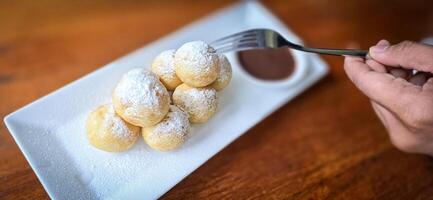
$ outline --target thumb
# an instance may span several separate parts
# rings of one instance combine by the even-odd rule
[[[433,72],[433,46],[407,41],[402,42],[395,45],[390,45],[388,41],[382,39],[378,44],[374,46],[369,49],[369,56],[375,60],[385,65],[395,67],[401,67],[407,69],[415,69],[420,71],[429,72]]]

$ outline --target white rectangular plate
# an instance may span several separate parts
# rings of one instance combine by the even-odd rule
[[[105,66],[94,72],[22,108],[6,117],[5,122],[15,140],[51,198],[56,199],[151,199],[159,197],[218,152],[268,115],[303,91],[327,73],[327,66],[318,56],[308,55],[308,71],[303,80],[291,87],[264,87],[250,81],[245,74],[241,73],[233,55],[227,55],[233,66],[234,75],[231,84],[220,95],[219,111],[208,123],[193,126],[191,139],[180,149],[173,152],[163,153],[152,150],[141,140],[129,151],[116,154],[100,151],[89,145],[86,139],[84,125],[87,114],[98,105],[110,102],[111,91],[123,73],[134,67],[148,67],[155,56],[163,50],[175,48],[188,41],[197,40],[211,41],[225,35],[250,28],[271,28],[278,31],[291,41],[302,43],[298,38],[261,5],[255,2],[245,2],[229,7],[203,19]]]

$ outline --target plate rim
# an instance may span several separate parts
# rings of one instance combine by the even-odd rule
[[[10,113],[5,116],[3,120],[9,132],[22,153],[33,171],[36,175],[39,181],[50,198],[55,199],[58,197],[53,187],[49,186],[47,177],[42,174],[39,168],[31,155],[30,156],[29,149],[22,143],[22,139],[18,137],[20,131],[17,130],[17,124],[24,122],[19,120],[18,114],[34,106],[42,103],[49,98],[53,98],[60,92],[77,84],[89,78],[90,77],[97,76],[105,70],[116,61],[124,59],[128,56],[133,54],[145,47],[150,46],[180,33],[185,30],[187,30],[202,22],[212,18],[225,11],[232,9],[240,9],[237,7],[254,5],[259,7],[278,20],[278,18],[267,9],[264,5],[259,2],[240,2],[231,4],[215,10],[209,14],[201,17],[154,40],[155,41],[150,42],[119,57],[84,75],[46,94]],[[316,79],[320,79],[328,73],[328,68],[320,73],[324,74]],[[319,59],[311,56],[306,56],[310,63],[314,59]],[[281,107],[279,104],[275,109],[269,112],[271,115],[277,109]],[[174,185],[177,184],[186,177],[190,175],[190,173],[188,173]],[[204,164],[204,163],[215,155],[211,155],[207,160],[200,164],[197,168]],[[282,28],[290,30],[285,24],[282,24]],[[228,145],[232,143],[231,142],[220,148],[223,149]],[[308,87],[314,84],[317,80],[314,80]],[[326,64],[319,58],[320,61],[326,66]],[[170,189],[160,195],[161,196],[170,190]],[[306,91],[303,88],[301,92]],[[195,168],[192,172],[196,170]],[[287,100],[286,103],[290,100]]]

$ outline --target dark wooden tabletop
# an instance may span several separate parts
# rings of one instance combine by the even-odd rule
[[[163,199],[227,198],[236,199],[433,199],[433,159],[427,156],[402,153],[391,145],[385,130],[370,107],[369,101],[349,82],[342,68],[343,59],[339,57],[323,57],[330,66],[330,74],[306,92],[271,115],[211,159],[164,195]],[[127,53],[231,3],[226,1],[56,1],[0,1],[0,114],[2,118],[9,113]],[[383,37],[395,43],[403,40],[419,40],[424,37],[433,35],[433,0],[397,0],[393,1],[377,0],[350,1],[344,0],[302,0],[282,1],[274,0],[263,3],[278,16],[311,46],[343,48],[351,44],[356,44],[366,49]],[[48,196],[2,122],[0,129],[0,199],[46,199]]]

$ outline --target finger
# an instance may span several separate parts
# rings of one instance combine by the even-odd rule
[[[375,46],[390,46],[390,43],[386,40],[383,39],[379,41]],[[369,52],[366,56],[367,59],[372,59],[372,56],[371,58],[370,54]]]
[[[376,61],[371,58],[371,61],[369,61],[375,65],[380,65],[384,66],[386,71],[393,75],[393,76],[397,78],[401,78],[405,79],[409,77],[410,73],[410,70],[399,68],[392,67],[386,66]],[[375,45],[378,46],[390,46],[390,43],[386,40],[381,40]],[[366,63],[369,64],[371,66],[373,65],[373,64],[372,64]],[[379,63],[377,64],[375,64],[375,63]]]
[[[377,45],[370,48],[369,53],[370,57],[379,62],[385,65],[396,67],[401,67],[407,69],[416,69],[420,71],[433,72],[433,46],[407,41],[405,41],[395,45],[387,45],[387,42],[383,42]]]
[[[422,90],[426,92],[427,93],[433,93],[433,78],[428,78],[426,82],[422,87]]]
[[[351,57],[346,57],[345,60],[344,68],[348,76],[357,87],[360,90],[371,99],[379,103],[400,116],[406,115],[408,109],[413,105],[416,95],[422,90],[419,86],[415,86],[403,79],[394,78],[392,75],[385,73],[381,73],[371,70],[368,65],[363,62],[363,59]]]
[[[395,78],[399,78],[406,79],[408,78],[410,74],[409,70],[407,70],[400,68],[390,68],[389,71],[389,73],[395,77]]]
[[[388,132],[389,132],[389,130],[388,121],[386,120],[384,115],[382,111],[377,108],[377,106],[378,104],[373,101],[370,101],[372,105],[373,109]]]
[[[411,77],[408,81],[411,83],[415,85],[422,86],[427,82],[427,77],[428,75],[426,73],[420,72],[416,74]]]
[[[384,73],[388,72],[387,71],[386,67],[380,63],[379,63],[376,61],[371,59],[367,59],[366,62],[366,64],[370,66],[370,68],[377,72]]]
[[[378,115],[380,119],[383,123],[389,134],[391,142],[399,149],[406,152],[419,152],[419,144],[420,142],[417,137],[416,138],[410,130],[404,125],[399,118],[398,118],[391,112],[376,102],[372,101],[371,103],[373,108]]]
[[[388,72],[394,76],[394,77],[399,78],[407,79],[410,76],[411,70],[399,68],[392,67],[386,66],[370,58],[371,59],[366,60],[366,63],[375,71],[380,72],[384,72],[382,71]],[[386,40],[381,40],[375,45],[378,46],[388,46],[391,44]]]

